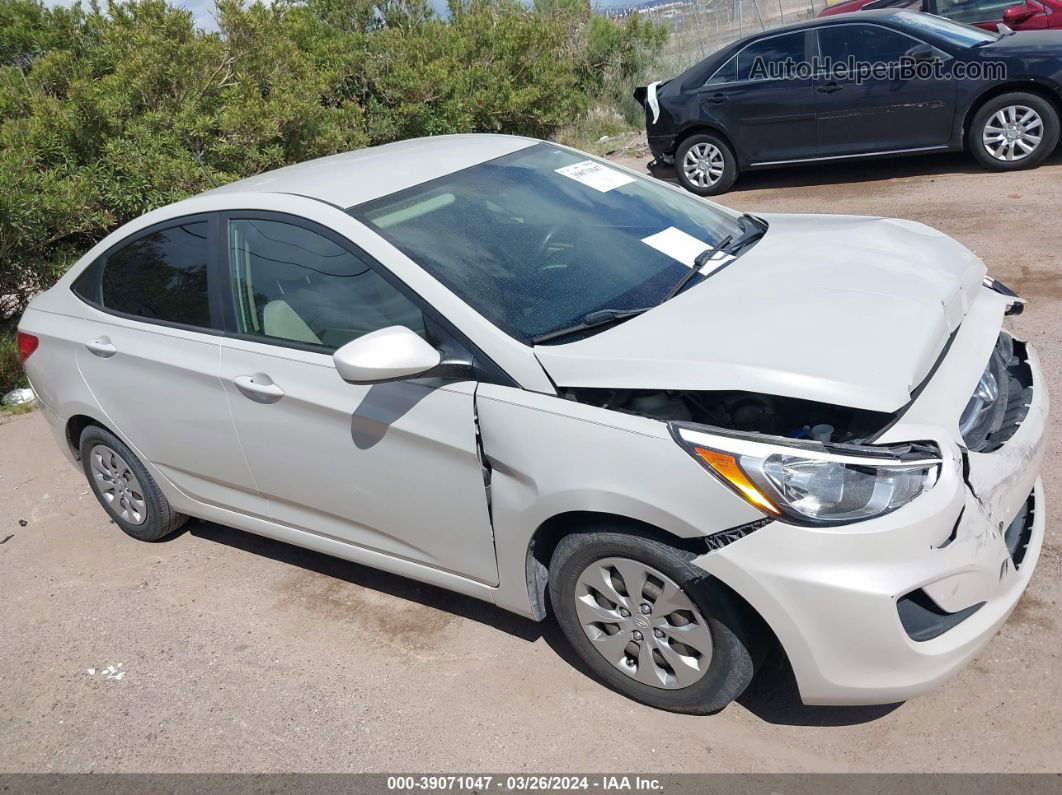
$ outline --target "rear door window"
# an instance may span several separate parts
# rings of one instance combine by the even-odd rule
[[[778,79],[786,74],[785,68],[787,64],[797,65],[806,59],[805,46],[806,34],[802,31],[789,34],[774,36],[750,44],[737,55],[737,80]]]
[[[85,300],[101,305],[104,309],[145,320],[196,327],[211,328],[211,321],[208,288],[208,272],[212,253],[209,224],[206,220],[195,220],[152,231],[116,248],[87,269],[73,284],[73,291]]]

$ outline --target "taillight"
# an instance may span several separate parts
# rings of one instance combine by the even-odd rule
[[[39,339],[35,336],[18,330],[17,335],[17,342],[19,354],[22,361],[26,361],[29,357],[37,348],[39,344]]]

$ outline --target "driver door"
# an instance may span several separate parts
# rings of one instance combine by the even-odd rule
[[[438,347],[444,331],[400,286],[392,283],[350,243],[324,229],[287,216],[259,213],[230,214],[222,223],[222,234],[227,240],[229,283],[227,302],[229,336],[221,346],[221,375],[242,448],[258,489],[268,498],[269,519],[307,532],[437,568],[488,584],[497,584],[498,576],[477,440],[474,407],[475,381],[425,378],[358,386],[341,380],[330,357],[335,349],[363,334],[393,325],[405,325]]]

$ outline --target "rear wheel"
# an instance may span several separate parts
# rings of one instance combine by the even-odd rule
[[[1037,95],[1014,91],[989,100],[975,115],[968,134],[968,145],[975,158],[984,166],[993,170],[1015,170],[1034,167],[1051,154],[1059,140],[1059,116],[1053,105]]]
[[[79,446],[83,469],[94,493],[102,506],[118,526],[131,537],[145,541],[158,541],[175,532],[188,518],[174,511],[150,474],[128,447],[112,433],[98,426],[90,425],[82,432]]]
[[[652,539],[607,530],[564,537],[553,554],[549,570],[550,597],[558,623],[572,647],[596,676],[624,695],[650,706],[677,712],[708,715],[723,708],[743,692],[753,676],[753,643],[746,614],[720,583],[690,564],[693,555]]]
[[[729,145],[719,137],[713,134],[695,134],[683,140],[678,147],[675,158],[675,166],[679,182],[688,190],[700,196],[718,195],[725,192],[733,185],[738,175],[737,161]]]

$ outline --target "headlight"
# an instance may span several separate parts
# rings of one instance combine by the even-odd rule
[[[799,524],[830,525],[859,521],[887,514],[908,503],[932,487],[940,473],[941,459],[939,449],[931,443],[923,442],[886,446],[863,446],[820,443],[778,438],[764,442],[762,435],[729,433],[683,423],[672,423],[672,433],[678,442],[720,480],[753,506],[770,515]]]

